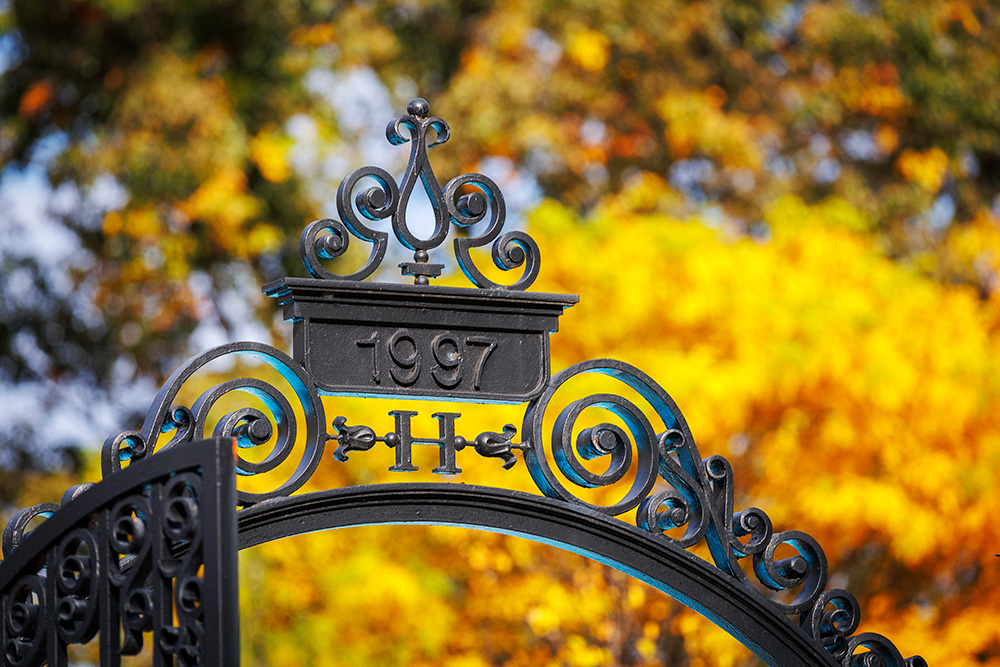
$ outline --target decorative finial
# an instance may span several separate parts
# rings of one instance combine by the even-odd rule
[[[452,225],[467,228],[489,218],[486,230],[478,237],[459,237],[454,240],[454,253],[459,266],[472,283],[481,288],[525,290],[538,274],[540,259],[537,244],[524,231],[501,233],[505,220],[505,202],[499,188],[490,178],[478,173],[463,174],[449,181],[442,190],[427,157],[427,149],[447,142],[451,134],[449,125],[442,118],[429,116],[430,106],[424,98],[414,98],[407,106],[407,112],[387,124],[386,137],[393,146],[410,143],[411,149],[408,165],[399,185],[385,169],[371,166],[361,168],[348,175],[338,188],[337,207],[341,220],[325,219],[311,223],[303,231],[300,248],[306,268],[315,278],[364,280],[382,264],[387,248],[389,233],[369,228],[361,218],[374,221],[390,218],[393,233],[401,244],[414,252],[414,261],[399,263],[402,275],[413,276],[415,285],[429,285],[430,278],[440,277],[444,264],[429,263],[429,252],[444,244]],[[434,229],[428,238],[420,238],[411,231],[406,219],[407,204],[418,181],[423,185],[434,213]],[[370,256],[362,268],[351,274],[336,274],[327,270],[320,261],[344,255],[349,243],[349,234],[372,245]],[[493,263],[504,271],[524,267],[521,277],[511,285],[503,285],[489,280],[473,263],[470,250],[492,244]],[[356,187],[363,181],[375,181],[352,198]],[[432,130],[433,141],[427,141]]]
[[[420,119],[423,119],[427,117],[429,113],[429,103],[424,98],[415,98],[410,101],[407,107],[407,112],[412,115]]]

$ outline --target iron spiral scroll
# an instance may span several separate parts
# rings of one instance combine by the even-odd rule
[[[122,657],[151,653],[153,663],[183,667],[237,664],[239,633],[225,632],[226,619],[237,612],[237,575],[234,465],[230,442],[221,439],[175,446],[137,465],[113,472],[105,481],[69,488],[61,503],[29,507],[15,515],[4,532],[4,559],[0,564],[0,631],[2,664],[11,667],[66,666],[69,645],[98,643],[102,665],[121,665]],[[26,529],[34,517],[52,515],[28,533]]]
[[[294,472],[272,490],[260,492],[238,491],[237,502],[244,506],[269,498],[289,495],[300,488],[311,476],[321,460],[326,439],[321,426],[324,421],[323,408],[314,384],[295,361],[276,348],[257,342],[241,342],[219,346],[193,358],[176,370],[161,388],[147,412],[141,430],[122,432],[107,439],[102,452],[102,468],[105,478],[119,471],[126,460],[131,465],[152,455],[161,436],[169,434],[169,441],[159,449],[166,450],[182,443],[213,437],[235,438],[237,448],[236,475],[248,477],[272,472],[292,455],[301,430],[303,446]],[[189,407],[175,403],[179,392],[193,375],[214,360],[245,357],[262,361],[280,374],[290,389],[290,396],[274,385],[253,377],[224,380],[208,389]],[[266,408],[266,412],[254,407],[244,407],[228,413],[218,420],[211,435],[206,432],[210,411],[222,397],[233,393],[251,396]],[[247,461],[238,451],[270,446],[270,451],[258,461]],[[293,404],[299,409],[303,423],[299,423]]]
[[[719,454],[702,458],[685,419],[671,397],[643,371],[619,361],[600,359],[579,363],[553,376],[543,395],[527,406],[523,431],[530,446],[522,446],[526,465],[543,494],[615,516],[636,508],[636,526],[683,550],[705,540],[716,567],[762,598],[779,614],[799,617],[799,626],[843,666],[927,667],[922,656],[903,657],[891,641],[875,632],[855,634],[860,622],[860,607],[854,595],[841,588],[826,589],[829,571],[825,555],[817,540],[798,530],[775,532],[767,514],[758,508],[734,509],[733,466]],[[631,401],[616,394],[594,394],[571,402],[558,413],[547,446],[543,431],[543,416],[557,389],[576,375],[595,373],[615,378],[644,398],[653,414],[647,416]],[[574,493],[573,486],[582,489],[613,485],[625,478],[630,466],[635,477],[625,496],[607,505],[594,504]],[[574,439],[572,424],[586,408],[605,409],[627,424],[627,430],[609,422],[581,429]],[[772,591],[798,591],[792,602],[782,602],[759,593],[739,562],[750,557],[755,580]],[[609,461],[605,472],[594,474],[577,459]],[[776,560],[776,551],[786,544],[796,555]],[[683,529],[678,537],[667,533],[673,529]],[[569,484],[560,481],[554,471],[558,470]],[[651,425],[658,422],[662,431]]]
[[[398,264],[402,274],[413,277],[416,285],[427,286],[430,280],[441,275],[444,265],[429,262],[429,252],[444,243],[452,225],[465,230],[485,221],[486,229],[476,237],[461,236],[454,239],[454,254],[459,267],[476,287],[520,291],[527,289],[539,274],[540,258],[538,246],[528,234],[517,230],[502,233],[506,218],[506,206],[502,192],[493,180],[480,173],[462,174],[441,187],[427,156],[427,149],[449,141],[451,129],[442,118],[429,116],[429,103],[420,97],[408,103],[407,112],[389,123],[386,129],[387,140],[394,145],[411,144],[411,150],[408,165],[399,185],[387,170],[374,166],[361,167],[350,174],[339,185],[336,201],[340,219],[322,219],[309,224],[301,234],[300,249],[303,261],[310,275],[317,279],[361,281],[370,276],[378,269],[386,255],[389,239],[387,232],[369,227],[366,221],[390,219],[392,232],[401,245],[414,252],[413,261]],[[433,210],[434,227],[428,238],[419,238],[406,220],[407,205],[418,183],[422,185]],[[322,262],[340,257],[348,250],[351,236],[371,245],[369,257],[361,268],[349,274],[333,273]],[[492,281],[476,266],[470,251],[490,245],[493,262],[501,270],[508,271],[523,267],[522,275],[509,286]]]

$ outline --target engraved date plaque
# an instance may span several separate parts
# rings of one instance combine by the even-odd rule
[[[264,286],[265,295],[277,298],[284,308],[285,319],[293,321],[293,357],[302,364],[320,392],[329,395],[421,397],[480,402],[522,403],[540,395],[549,378],[549,334],[557,330],[560,313],[579,299],[573,295],[442,287],[430,287],[349,281],[286,278]]]

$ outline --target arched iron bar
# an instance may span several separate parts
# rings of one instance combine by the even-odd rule
[[[240,550],[291,536],[322,530],[375,525],[432,525],[453,526],[517,536],[583,555],[643,581],[711,619],[771,666],[835,667],[838,663],[830,654],[766,602],[742,587],[738,581],[676,546],[656,539],[652,534],[588,508],[516,491],[462,484],[432,483],[404,483],[342,488],[265,501],[238,512]]]

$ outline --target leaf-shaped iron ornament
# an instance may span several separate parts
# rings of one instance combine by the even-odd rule
[[[391,218],[392,231],[401,244],[414,252],[412,262],[399,263],[402,275],[413,276],[415,285],[429,285],[430,279],[440,276],[445,265],[429,263],[429,252],[444,244],[452,224],[465,229],[487,220],[486,230],[477,237],[459,237],[454,240],[455,256],[459,266],[476,287],[522,291],[527,289],[537,277],[540,261],[539,247],[530,236],[520,230],[503,233],[506,211],[503,195],[495,182],[479,172],[463,174],[451,180],[442,189],[427,157],[427,149],[446,142],[451,136],[450,126],[443,119],[429,115],[429,103],[418,97],[408,104],[407,113],[389,122],[385,135],[392,145],[411,144],[411,152],[407,168],[399,185],[385,169],[368,165],[356,170],[344,179],[338,188],[337,205],[340,220],[324,219],[309,224],[302,233],[300,247],[304,264],[313,278],[363,281],[379,267],[386,255],[388,232],[372,229],[362,220],[375,221]],[[434,226],[431,235],[424,239],[414,235],[406,219],[407,205],[418,181],[422,184],[433,210]],[[372,245],[368,260],[361,268],[351,274],[336,274],[324,267],[321,260],[339,257],[348,249],[350,235]],[[508,285],[496,283],[485,276],[472,260],[471,249],[490,245],[495,266],[505,271],[524,267],[520,278]]]

